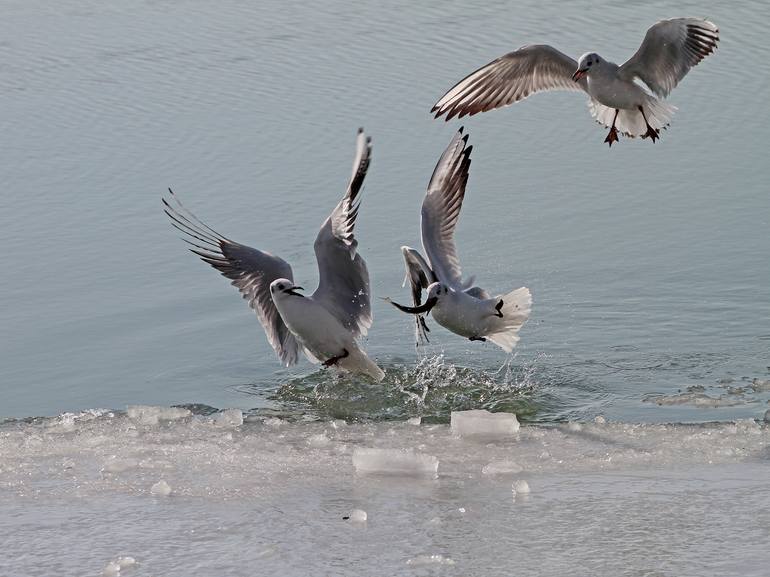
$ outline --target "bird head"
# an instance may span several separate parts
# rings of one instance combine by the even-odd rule
[[[597,53],[586,53],[581,56],[579,60],[577,69],[571,78],[577,82],[590,74],[591,70],[601,62],[601,59]]]
[[[273,281],[270,285],[270,291],[273,299],[284,298],[288,295],[300,297],[304,296],[295,291],[302,290],[304,289],[299,286],[295,286],[293,282],[284,278],[280,278]]]

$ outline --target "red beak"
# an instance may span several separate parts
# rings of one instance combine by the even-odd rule
[[[583,69],[579,69],[573,74],[572,79],[576,82],[577,82],[586,76],[587,70]]]

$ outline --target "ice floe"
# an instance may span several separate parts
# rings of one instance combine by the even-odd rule
[[[434,478],[438,476],[439,461],[435,456],[419,453],[406,449],[356,448],[353,453],[352,458],[353,464],[357,473],[362,474],[392,475],[405,476],[420,476]]]
[[[151,486],[150,493],[155,496],[168,496],[171,494],[172,490],[169,484],[164,480],[160,480]]]
[[[486,410],[469,410],[467,411],[452,411],[451,416],[451,429],[454,434],[461,437],[482,437],[486,440],[503,439],[513,436],[518,432],[520,425],[514,413],[491,413]]]

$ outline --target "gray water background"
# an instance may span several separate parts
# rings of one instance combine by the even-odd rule
[[[770,58],[765,31],[770,5],[757,1],[739,3],[653,2],[275,2],[75,2],[4,1],[0,29],[0,241],[0,417],[44,415],[93,407],[180,403],[316,411],[312,394],[294,403],[291,390],[331,382],[340,397],[348,387],[304,362],[292,370],[281,368],[253,314],[226,281],[187,252],[161,211],[160,197],[170,185],[194,212],[232,239],[277,253],[292,264],[297,282],[311,288],[318,281],[311,241],[345,188],[359,125],[373,137],[374,153],[356,231],[376,295],[408,300],[399,245],[419,246],[419,203],[436,160],[458,126],[464,123],[474,147],[470,181],[456,237],[464,270],[493,293],[530,286],[535,308],[510,365],[526,376],[523,394],[537,405],[530,419],[589,418],[596,414],[632,421],[719,420],[760,416],[768,406],[761,395],[733,407],[659,406],[644,400],[699,384],[716,391],[770,377],[770,205],[767,152]],[[540,94],[507,109],[448,123],[431,119],[429,108],[458,78],[523,43],[550,42],[573,57],[592,49],[619,63],[632,54],[653,21],[673,16],[705,16],[719,24],[722,39],[718,51],[693,70],[668,99],[680,109],[659,143],[624,139],[609,151],[580,94]],[[417,363],[410,320],[375,298],[375,322],[365,348],[390,372],[407,371]],[[467,387],[504,365],[507,356],[494,346],[467,342],[437,327],[429,355],[444,354],[444,365],[466,368]],[[498,393],[493,386],[479,393],[488,406]],[[382,389],[368,385],[363,396],[377,397]]]

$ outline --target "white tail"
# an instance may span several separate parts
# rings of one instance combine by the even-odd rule
[[[366,353],[357,347],[355,347],[346,358],[340,359],[338,363],[339,367],[352,373],[361,373],[369,376],[376,381],[379,382],[383,380],[385,374],[379,366],[370,359]]]
[[[505,351],[510,353],[515,346],[519,339],[518,332],[530,316],[532,300],[531,294],[528,288],[522,287],[500,297],[503,301],[503,305],[500,311],[503,316],[498,322],[494,333],[486,335],[489,340],[497,345]]]
[[[644,106],[646,119],[653,128],[658,130],[667,127],[677,108],[650,95]],[[634,137],[646,134],[647,128],[641,111],[621,109],[618,114],[616,124],[618,131],[627,136]],[[615,109],[606,106],[593,99],[589,99],[588,104],[590,112],[597,122],[609,128],[612,124],[615,113]]]

